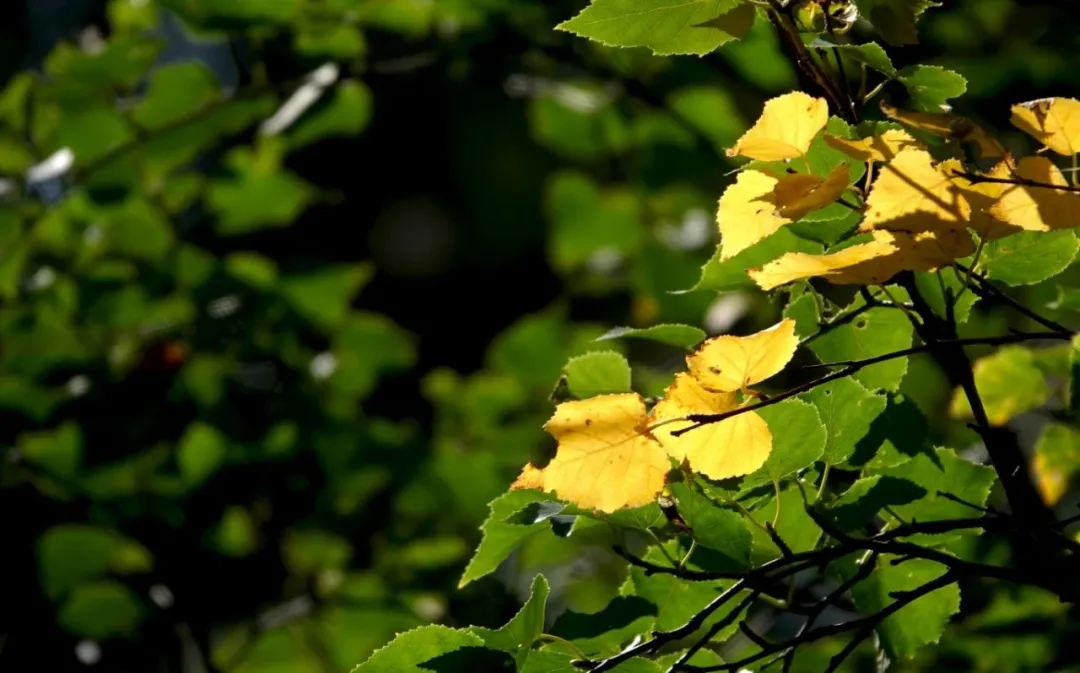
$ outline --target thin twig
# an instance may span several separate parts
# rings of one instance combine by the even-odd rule
[[[693,414],[679,418],[666,420],[649,427],[652,429],[675,422],[691,422],[689,426],[672,431],[672,435],[676,437],[708,424],[717,423],[742,414],[752,412],[778,403],[855,373],[866,367],[892,360],[912,355],[930,352],[943,346],[963,347],[981,345],[1002,345],[1040,339],[1068,340],[1076,336],[1073,331],[1061,331],[1030,333],[1017,333],[992,337],[981,337],[944,340],[912,347],[861,360],[841,361],[806,366],[806,368],[827,367],[843,367],[834,372],[800,385],[756,403],[725,412],[713,414]]]

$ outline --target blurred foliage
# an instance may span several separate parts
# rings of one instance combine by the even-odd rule
[[[723,155],[769,96],[797,87],[798,75],[767,23],[758,20],[742,39],[704,57],[659,58],[643,50],[608,48],[551,30],[586,4],[569,0],[92,0],[67,3],[27,1],[11,6],[0,30],[0,480],[0,670],[296,672],[348,670],[403,630],[433,622],[524,629],[543,614],[512,619],[522,599],[549,592],[530,578],[541,570],[551,582],[547,629],[604,652],[612,643],[576,639],[629,580],[660,596],[671,589],[655,578],[631,575],[611,552],[611,529],[579,523],[572,538],[559,537],[557,525],[505,520],[529,503],[511,502],[485,526],[501,525],[508,557],[492,581],[468,583],[466,566],[483,522],[523,462],[548,456],[553,447],[541,428],[564,365],[575,355],[606,361],[610,376],[567,382],[580,392],[626,388],[621,355],[634,356],[634,389],[658,394],[683,356],[677,347],[638,339],[598,339],[611,327],[689,322],[711,333],[770,325],[780,310],[709,259],[716,241],[713,207],[732,165]],[[946,65],[969,80],[959,111],[1004,132],[1008,104],[1070,89],[1078,64],[1068,3],[961,0],[921,22],[922,43],[890,51],[899,70],[913,63]],[[1042,670],[1057,655],[1062,606],[1022,590],[964,594],[976,613],[922,670]],[[939,432],[951,393],[933,362],[913,361],[895,403]],[[1077,301],[1053,283],[1028,288],[1028,301],[1072,311]],[[974,335],[1003,327],[1002,312],[989,305],[974,311],[966,329]],[[663,604],[657,623],[674,624],[703,599],[692,594]],[[1018,645],[995,637],[1001,625],[1022,621],[1038,633]],[[682,293],[700,282],[715,292]],[[970,434],[939,439],[963,446]],[[651,619],[624,605],[620,615]]]

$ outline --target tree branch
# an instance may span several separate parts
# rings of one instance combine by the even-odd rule
[[[1066,330],[1059,332],[1017,333],[992,337],[981,337],[961,339],[957,338],[937,341],[861,360],[843,361],[808,365],[807,368],[838,366],[843,368],[798,386],[754,404],[721,413],[711,414],[692,414],[682,418],[665,420],[662,424],[688,420],[692,425],[674,431],[670,434],[676,437],[708,424],[720,422],[736,416],[776,404],[834,381],[851,375],[866,367],[899,358],[922,353],[930,353],[940,349],[944,346],[953,347],[963,353],[962,347],[980,345],[1002,345],[1040,339],[1050,339],[1069,340],[1075,336],[1074,332]],[[659,428],[661,424],[655,424],[649,428]]]

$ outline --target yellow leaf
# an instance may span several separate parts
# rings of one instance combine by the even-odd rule
[[[766,200],[778,183],[777,178],[756,170],[741,171],[734,183],[725,190],[719,201],[717,215],[717,220],[721,236],[721,259],[728,259],[773,233],[792,221],[777,214],[773,203]]]
[[[834,284],[881,284],[901,271],[910,270],[928,271],[949,264],[955,259],[972,254],[975,248],[970,236],[965,230],[946,230],[938,232],[920,232],[916,233],[875,230],[873,241],[855,245],[834,253],[819,255],[800,253],[788,253],[758,269],[749,271],[750,277],[765,291],[793,281],[813,277],[822,277]]]
[[[847,188],[849,183],[848,163],[840,163],[824,179],[808,174],[792,174],[780,179],[767,199],[774,204],[779,215],[792,221],[797,220],[809,213],[835,202]]]
[[[968,118],[950,113],[938,113],[918,112],[901,110],[881,100],[879,107],[885,115],[903,124],[952,141],[974,143],[981,158],[995,158],[1005,156],[1006,153],[1002,145],[983,128]]]
[[[555,493],[559,498],[584,508],[610,512],[626,507],[640,506],[652,502],[663,488],[670,463],[662,447],[646,430],[647,418],[644,402],[638,394],[624,393],[559,404],[545,428],[558,442],[557,454],[542,471],[542,476],[522,474],[527,483],[539,483],[545,491]]]
[[[654,434],[673,459],[681,463],[685,459],[693,470],[717,480],[750,474],[763,465],[772,449],[772,435],[765,421],[756,412],[746,412],[731,418],[699,427],[677,437],[672,434],[676,430],[688,427],[691,422],[667,423],[655,429]],[[662,400],[654,407],[650,417],[652,423],[681,418],[691,414],[723,413],[737,408],[736,392],[712,392],[704,388],[689,374],[679,373]]]
[[[866,162],[888,162],[898,153],[906,148],[925,149],[924,145],[902,130],[891,129],[878,136],[873,136],[859,140],[851,140],[827,134],[824,135],[824,141],[831,147],[859,161]]]
[[[706,340],[687,360],[689,371],[705,389],[719,392],[731,392],[745,389],[778,373],[791,360],[798,345],[798,338],[795,334],[795,322],[790,319],[786,319],[763,331],[744,337],[725,335]]]
[[[926,231],[913,233],[907,232],[882,232],[897,248],[897,264],[900,270],[932,271],[948,264],[957,259],[974,253],[976,247],[967,230]]]
[[[1004,189],[990,210],[991,216],[1014,227],[1032,231],[1049,231],[1076,227],[1080,222],[1080,194],[1073,192],[1042,187],[1019,185],[1004,185]],[[1020,161],[1012,175],[1018,178],[1051,185],[1068,186],[1068,182],[1060,170],[1046,157],[1024,157]]]
[[[727,156],[743,156],[764,161],[776,161],[796,158],[805,155],[813,139],[828,122],[828,107],[825,99],[812,97],[802,92],[793,92],[766,101],[761,118],[738,140],[735,146],[727,150]]]
[[[1043,502],[1049,506],[1056,505],[1068,491],[1069,482],[1068,475],[1061,469],[1052,465],[1046,453],[1036,453],[1032,465],[1033,477]]]
[[[875,229],[916,232],[964,227],[970,217],[970,205],[951,177],[933,164],[930,154],[922,150],[906,149],[898,153],[891,162],[883,166],[880,174],[874,183],[866,202],[866,214],[859,230],[866,232]]]
[[[530,462],[525,465],[517,479],[510,485],[510,490],[529,489],[536,489],[543,490],[543,470],[537,468]]]
[[[767,290],[801,279],[813,277],[824,277],[834,284],[878,284],[892,277],[899,270],[888,260],[898,249],[888,241],[875,240],[867,243],[858,244],[832,254],[787,253],[759,269],[748,271],[749,275],[760,288]]]
[[[972,182],[967,178],[954,175],[953,180],[971,206],[971,214],[968,226],[979,234],[981,238],[987,241],[1005,237],[1021,231],[1022,228],[1000,220],[993,212],[994,206],[1009,186],[1005,183],[993,182]],[[992,178],[1007,178],[1013,175],[1013,167],[1010,160],[1006,159],[995,165],[986,175]],[[958,160],[947,160],[940,165],[948,175],[956,171],[963,172],[963,167]]]
[[[1035,100],[1015,105],[1011,109],[1012,115],[1010,120],[1013,125],[1032,136],[1048,148],[1061,155],[1070,156],[1080,153],[1080,101],[1070,98],[1058,98],[1054,97]]]

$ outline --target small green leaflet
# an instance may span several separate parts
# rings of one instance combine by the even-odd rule
[[[812,390],[804,398],[815,405],[827,430],[827,437],[823,458],[826,463],[833,465],[844,463],[854,452],[858,442],[867,434],[875,418],[885,410],[887,401],[884,395],[874,394],[853,378],[843,378]]]
[[[560,24],[556,28],[612,46],[627,47],[648,47],[658,55],[691,54],[701,55],[711,52],[726,42],[743,37],[748,33],[755,17],[754,5],[737,0],[594,0],[591,4],[575,17]]]
[[[885,50],[876,41],[863,44],[838,44],[831,41],[822,36],[818,36],[807,46],[817,49],[836,49],[842,54],[883,74],[891,79],[897,77],[897,72]]]
[[[930,0],[853,0],[861,16],[867,20],[881,35],[884,40],[892,45],[918,44],[916,24],[919,16],[929,8],[941,4]]]
[[[571,358],[564,368],[570,390],[578,399],[585,399],[599,395],[629,392],[631,387],[631,369],[625,357],[613,351],[597,351]]]
[[[911,99],[911,105],[913,109],[931,112],[941,112],[947,100],[960,96],[967,90],[967,84],[965,78],[955,72],[936,66],[917,65],[906,67],[900,71],[897,78],[907,89]]]

